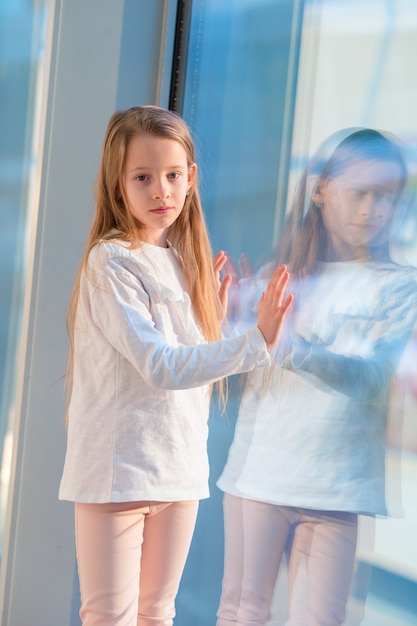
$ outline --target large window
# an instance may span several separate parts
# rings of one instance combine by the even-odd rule
[[[93,189],[102,138],[109,116],[116,108],[148,103],[168,105],[176,10],[185,8],[183,27],[188,54],[179,108],[195,134],[201,175],[201,190],[214,249],[227,249],[236,264],[243,251],[257,270],[279,237],[297,178],[308,157],[325,136],[341,127],[369,125],[395,132],[405,143],[411,176],[407,196],[411,209],[397,234],[394,251],[400,260],[417,265],[417,231],[414,202],[417,172],[415,60],[417,56],[417,3],[413,0],[113,0],[4,0],[0,1],[0,200],[2,220],[0,239],[0,527],[2,623],[25,625],[30,612],[31,626],[50,624],[79,624],[79,600],[73,536],[72,506],[56,499],[65,446],[63,382],[67,355],[65,312],[94,205]],[[417,548],[417,512],[415,494],[417,471],[416,343],[410,342],[394,381],[388,433],[388,496],[395,518],[362,521],[356,573],[349,606],[347,626],[355,626],[363,616],[363,626],[410,626],[416,622]],[[214,402],[210,425],[211,498],[201,503],[195,536],[178,596],[176,625],[214,626],[223,570],[223,530],[222,495],[215,483],[225,463],[234,430],[240,391],[238,380],[231,380],[228,411],[221,416]],[[282,625],[285,602],[285,577],[278,581],[272,626]],[[13,431],[14,441],[13,489],[8,490]],[[43,115],[38,114],[43,72],[48,87],[42,97]],[[6,537],[3,543],[3,521],[8,499]],[[47,13],[49,24],[45,54],[45,28]],[[31,296],[30,310],[23,308]]]
[[[417,5],[411,0],[307,0],[303,2],[280,0],[193,0],[183,114],[195,132],[199,149],[203,198],[214,248],[228,250],[236,264],[244,252],[257,269],[278,238],[300,171],[320,142],[339,128],[368,126],[394,132],[404,142],[411,176],[406,196],[409,207],[414,208],[417,150],[415,117],[417,94],[414,67],[417,50]],[[349,607],[348,624],[357,624],[362,616],[365,626],[392,624],[409,626],[416,621],[417,557],[417,511],[414,493],[417,476],[417,445],[415,375],[415,349],[412,341],[402,360],[391,394],[387,460],[388,500],[394,517],[378,520],[362,518],[356,575]],[[231,399],[226,417],[213,413],[209,443],[212,498],[201,505],[196,534],[178,602],[178,622],[205,626],[214,623],[221,585],[223,540],[221,494],[214,484],[223,467],[233,432],[239,393],[232,382]],[[411,209],[396,236],[394,253],[403,261],[416,265],[417,233],[416,220]],[[278,581],[273,624],[281,624],[284,582]],[[365,586],[369,590],[367,602],[363,604]]]

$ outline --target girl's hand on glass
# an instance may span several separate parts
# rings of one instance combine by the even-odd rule
[[[228,255],[223,251],[219,251],[213,260],[213,266],[220,304],[221,304],[222,315],[221,322],[227,317],[228,303],[228,295],[229,289],[232,283],[232,274],[226,273],[222,278],[221,273],[224,269],[228,260]]]
[[[278,342],[286,315],[294,298],[291,294],[284,297],[289,278],[286,266],[283,265],[276,269],[260,299],[258,314],[258,327],[264,337],[268,350],[274,347]]]

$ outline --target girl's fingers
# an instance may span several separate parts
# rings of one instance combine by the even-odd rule
[[[247,256],[243,253],[242,253],[239,259],[239,266],[240,274],[242,278],[249,278],[255,274],[254,269],[253,269]]]
[[[216,274],[220,272],[223,268],[227,260],[227,256],[224,251],[219,251],[216,255],[213,260],[213,267]]]
[[[268,350],[275,346],[279,338],[286,314],[293,301],[293,296],[290,294],[285,297],[285,291],[287,287],[289,276],[286,266],[281,266],[276,270],[261,297],[258,313],[258,327],[261,331],[267,344]]]
[[[274,301],[279,304],[280,304],[284,296],[285,291],[289,280],[289,275],[285,265],[278,267],[275,271],[265,291],[265,296],[267,300]]]
[[[282,306],[282,312],[285,314],[288,310],[290,307],[292,303],[294,298],[292,294],[289,294],[286,298],[283,305]]]
[[[232,282],[232,279],[230,275],[226,275],[222,281],[221,282],[218,294],[221,302],[224,309],[228,308],[227,307],[228,292]]]
[[[239,275],[235,266],[230,256],[226,255],[226,261],[223,269],[224,271],[225,272],[231,276],[234,283],[238,283],[239,279]]]

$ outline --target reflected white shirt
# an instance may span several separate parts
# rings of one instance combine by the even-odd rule
[[[250,373],[248,385],[243,395],[234,437],[226,466],[217,484],[222,490],[237,496],[284,505],[324,510],[347,511],[368,514],[385,514],[385,436],[387,420],[389,382],[417,317],[417,294],[416,269],[387,264],[341,262],[321,264],[317,275],[295,295],[294,329],[299,341],[284,334],[273,355],[274,363],[271,379],[265,382],[262,371]]]

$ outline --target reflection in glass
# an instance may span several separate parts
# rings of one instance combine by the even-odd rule
[[[185,98],[184,115],[199,142],[203,198],[214,247],[228,250],[236,267],[243,252],[257,272],[282,232],[282,225],[297,184],[308,159],[322,139],[342,127],[388,128],[404,141],[410,180],[399,208],[402,218],[395,226],[391,238],[391,255],[402,265],[417,265],[417,238],[415,201],[416,167],[415,115],[417,96],[413,66],[417,53],[417,4],[411,0],[307,0],[303,3],[269,0],[194,0]],[[356,626],[358,613],[364,614],[364,626],[411,626],[416,620],[417,551],[415,486],[417,479],[417,400],[415,367],[416,341],[410,338],[391,382],[387,437],[386,476],[387,500],[394,517],[378,519],[360,516],[358,550],[346,624]],[[238,381],[232,381],[227,415],[218,415],[215,404],[210,425],[211,499],[201,503],[195,538],[180,592],[177,623],[192,623],[198,626],[210,626],[215,622],[223,570],[223,535],[221,494],[215,484],[223,469],[232,438],[241,388]],[[274,604],[274,625],[281,617],[281,601]],[[285,591],[285,580],[280,580],[278,592]],[[363,595],[369,589],[365,605]]]
[[[218,626],[241,622],[266,624],[271,617],[274,586],[285,554],[288,565],[288,624],[343,624],[355,563],[358,515],[386,515],[385,486],[385,446],[390,383],[417,319],[417,269],[393,262],[389,242],[408,175],[402,153],[393,138],[369,129],[346,129],[324,143],[308,165],[298,187],[283,237],[279,240],[274,260],[245,282],[253,300],[240,302],[240,312],[256,309],[256,302],[274,268],[286,262],[292,276],[291,290],[296,297],[283,338],[273,353],[273,366],[267,374],[258,370],[247,376],[234,437],[227,463],[217,485],[225,492],[225,568]]]

